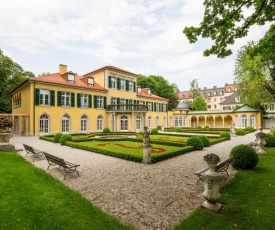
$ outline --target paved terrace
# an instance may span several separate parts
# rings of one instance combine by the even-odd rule
[[[56,144],[50,142],[39,140],[38,137],[30,137],[14,136],[10,141],[18,149],[23,149],[23,143],[65,159],[70,162],[80,164],[79,170],[80,176],[68,175],[64,181],[63,177],[65,172],[57,167],[52,167],[47,171],[48,164],[46,160],[36,160],[34,164],[74,190],[79,192],[94,204],[99,207],[104,211],[118,218],[124,222],[130,223],[138,229],[171,229],[204,201],[202,197],[202,193],[204,189],[202,181],[196,186],[197,177],[193,173],[207,165],[203,160],[203,156],[209,153],[214,153],[220,156],[221,161],[227,159],[230,151],[233,147],[239,144],[246,144],[255,140],[255,132],[244,136],[233,137],[230,141],[223,142],[204,149],[201,151],[195,151],[157,163],[150,165],[145,165],[113,157],[103,155]],[[32,158],[30,155],[26,159],[32,163]],[[19,151],[20,154],[25,157],[25,151]],[[233,173],[232,169],[229,169],[230,177],[232,177]]]

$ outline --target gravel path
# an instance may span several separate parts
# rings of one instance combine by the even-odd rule
[[[15,136],[9,141],[18,149],[23,149],[23,143],[34,147],[65,159],[70,162],[80,164],[79,170],[80,176],[67,175],[66,180],[63,179],[64,174],[62,170],[57,167],[53,167],[46,171],[48,164],[45,160],[37,160],[33,163],[38,167],[43,169],[66,185],[80,193],[105,212],[117,217],[121,220],[132,225],[137,229],[145,230],[150,229],[171,229],[205,200],[202,197],[203,187],[203,183],[196,184],[197,178],[194,174],[194,172],[207,166],[202,157],[208,153],[214,153],[220,156],[221,161],[227,159],[230,151],[235,145],[242,144],[246,144],[255,140],[255,132],[244,136],[232,137],[230,141],[223,142],[207,148],[201,151],[195,151],[157,163],[150,165],[145,165],[82,150],[75,149],[45,141],[39,140],[38,137],[27,137]],[[19,151],[20,154],[25,157],[25,151]],[[26,159],[32,162],[32,157],[29,155]],[[232,178],[232,168],[229,172]]]

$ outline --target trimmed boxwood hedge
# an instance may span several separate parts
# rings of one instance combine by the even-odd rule
[[[266,138],[265,142],[266,140],[266,146],[269,147],[275,147],[275,136],[273,134],[269,133],[267,133]]]
[[[208,137],[204,136],[198,136],[198,138],[200,138],[204,144],[204,147],[209,147],[210,146],[210,142]]]
[[[186,146],[193,146],[194,148],[194,150],[202,150],[204,146],[204,144],[202,140],[200,138],[196,137],[190,137],[186,142]]]
[[[236,135],[243,136],[245,135],[245,131],[242,129],[237,129],[235,132]]]
[[[69,134],[62,134],[61,138],[60,139],[60,144],[62,145],[66,145],[64,144],[68,141],[72,141],[72,136]]]
[[[56,143],[60,143],[60,139],[62,135],[62,134],[60,131],[58,134],[57,132],[54,136],[54,138],[53,142]]]
[[[222,131],[221,133],[220,131],[220,137],[224,137],[228,140],[232,139],[231,138],[230,133],[226,131]]]
[[[39,139],[47,141],[54,142],[54,137],[52,136],[40,136]]]

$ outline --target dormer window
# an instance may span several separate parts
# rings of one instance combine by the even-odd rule
[[[94,84],[94,79],[89,77],[88,80],[88,85],[93,86]]]
[[[231,88],[227,88],[229,89],[226,91],[231,92]]]
[[[71,74],[68,74],[68,82],[70,82],[74,83],[75,81],[75,75]]]
[[[137,93],[140,94],[141,94],[141,88],[139,86],[137,89]]]
[[[150,97],[151,93],[151,90],[149,88],[148,90],[148,94]]]

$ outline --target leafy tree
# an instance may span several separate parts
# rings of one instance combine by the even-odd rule
[[[49,75],[52,73],[49,72],[44,72],[40,74],[39,73],[38,77]]]
[[[169,84],[169,82],[162,77],[160,76],[156,76],[152,75],[148,76],[140,75],[137,78],[137,84],[143,88],[150,88],[152,93],[165,98],[169,99],[168,106],[168,110],[170,110],[175,109],[178,104],[178,99],[179,101],[177,94],[179,90],[176,84]]]
[[[204,98],[200,97],[202,96],[197,96],[193,101],[191,105],[191,109],[194,111],[206,111],[207,109],[207,104]]]
[[[193,99],[197,97],[198,95],[199,97],[199,92],[198,79],[193,79],[190,83],[190,90],[192,91],[192,95]]]
[[[205,8],[203,20],[198,27],[185,27],[183,32],[191,43],[197,42],[199,36],[212,39],[214,43],[211,48],[204,51],[204,56],[208,56],[212,54],[216,55],[221,58],[231,55],[233,51],[226,46],[234,44],[236,39],[247,36],[249,29],[255,25],[263,25],[267,22],[273,22],[275,18],[275,0],[240,0],[236,1],[218,0],[204,0],[204,6]],[[246,13],[250,11],[250,15]]]
[[[16,86],[28,78],[26,75],[31,76],[29,75],[33,76],[35,75],[31,72],[27,71],[24,72],[23,68],[18,64],[17,63],[12,61],[12,59],[7,56],[6,57],[0,49],[0,83],[1,81],[0,88],[0,112],[5,113],[10,113],[11,111],[11,99],[9,94],[11,90],[15,88]]]
[[[274,101],[275,97],[269,90],[273,84],[273,80],[270,76],[270,71],[266,64],[265,65],[264,57],[259,54],[255,56],[255,47],[256,47],[255,43],[250,43],[246,46],[242,47],[242,49],[238,51],[235,67],[235,71],[234,73],[235,77],[235,81],[238,85],[238,92],[244,102],[250,105],[259,107],[260,104],[266,102]]]

